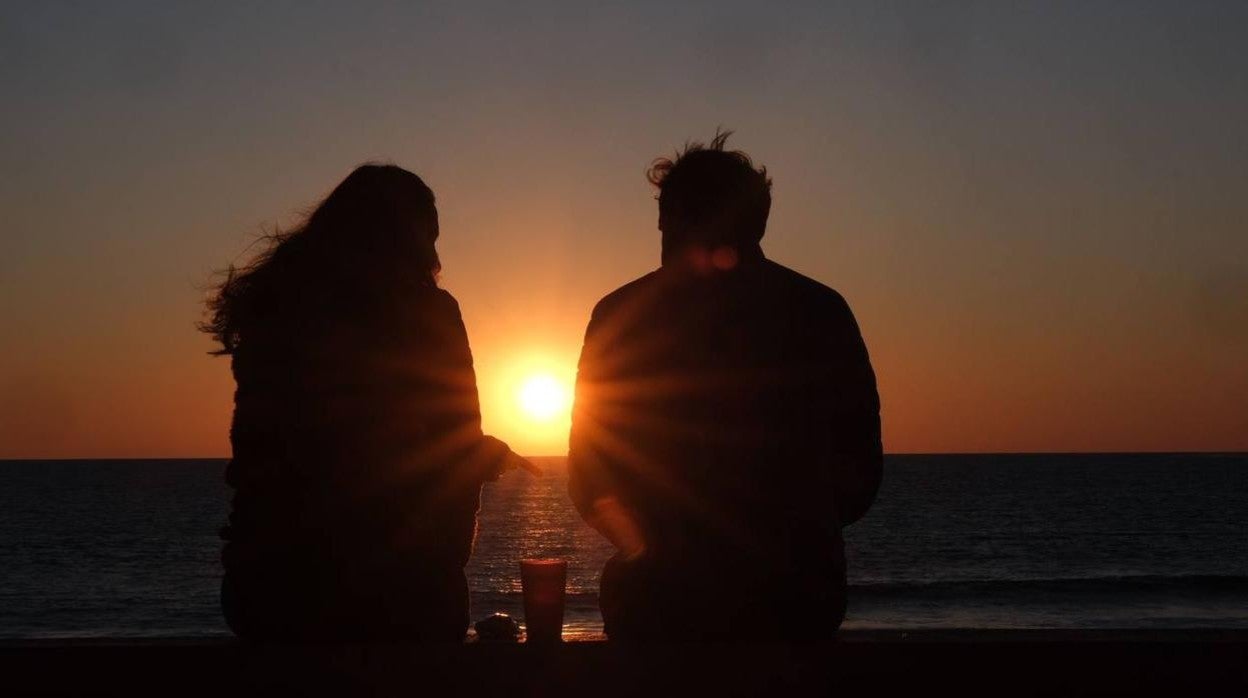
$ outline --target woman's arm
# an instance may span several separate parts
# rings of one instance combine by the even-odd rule
[[[448,445],[454,452],[452,460],[471,473],[481,482],[495,480],[506,468],[519,467],[535,474],[541,473],[532,463],[516,454],[503,441],[482,433],[478,393],[472,357],[466,330],[458,304],[448,292],[440,291],[445,317],[442,324],[446,327],[445,358],[445,374],[442,379],[445,396],[444,428]]]

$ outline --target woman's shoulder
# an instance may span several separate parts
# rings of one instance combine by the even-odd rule
[[[442,289],[427,287],[403,301],[400,306],[394,309],[397,314],[393,319],[396,331],[410,341],[418,341],[422,343],[449,341],[463,333],[463,323],[458,302],[450,293]]]
[[[433,295],[436,302],[444,309],[448,311],[452,311],[457,314],[460,312],[459,304],[453,295],[444,289],[435,287]]]
[[[385,312],[409,317],[414,313],[418,316],[442,315],[448,313],[459,314],[459,306],[456,300],[449,292],[435,286],[413,285],[393,289],[386,294],[384,302],[379,305]]]
[[[418,305],[417,311],[426,322],[441,327],[454,327],[462,325],[462,318],[459,304],[452,294],[440,288],[433,288]]]

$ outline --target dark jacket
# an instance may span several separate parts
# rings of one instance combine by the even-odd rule
[[[232,367],[237,386],[231,436],[233,455],[225,476],[234,493],[229,524],[225,529],[223,604],[229,625],[244,638],[324,640],[428,639],[462,640],[468,624],[468,594],[463,569],[471,553],[481,484],[494,474],[497,461],[483,455],[478,399],[468,341],[458,307],[451,295],[434,288],[412,288],[400,295],[326,318],[317,302],[283,303],[282,310],[246,333],[234,354]]]
[[[647,545],[645,554],[633,562],[614,557],[603,574],[601,602],[608,635],[613,639],[762,637],[791,638],[823,634],[839,626],[844,613],[845,566],[841,528],[861,517],[874,499],[881,477],[882,456],[878,394],[867,351],[852,313],[842,297],[830,288],[770,261],[755,249],[735,269],[702,274],[670,264],[609,294],[593,311],[580,361],[569,460],[571,497],[583,516],[593,522],[596,502],[609,497],[634,515]]]

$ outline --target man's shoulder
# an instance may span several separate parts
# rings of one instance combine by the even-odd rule
[[[643,299],[654,296],[661,280],[661,269],[656,269],[616,289],[599,300],[592,313],[596,317],[610,315],[623,307],[632,305]]]
[[[815,306],[837,311],[848,308],[848,304],[839,292],[825,284],[769,259],[764,261],[765,272],[773,284],[783,289],[786,294],[795,296]]]

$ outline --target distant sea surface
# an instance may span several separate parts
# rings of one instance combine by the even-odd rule
[[[886,457],[884,485],[867,518],[846,530],[851,589],[846,628],[1248,628],[1248,454],[902,455]],[[84,460],[76,461],[0,461],[0,638],[206,636],[229,634],[219,613],[220,543],[216,533],[227,517],[229,492],[222,482],[223,460]],[[550,473],[540,480],[516,471],[485,487],[477,547],[468,568],[474,619],[499,611],[522,617],[518,560],[529,556],[569,559],[567,638],[601,636],[601,620],[597,608],[598,575],[611,548],[581,522],[567,497],[563,459],[537,459]]]

